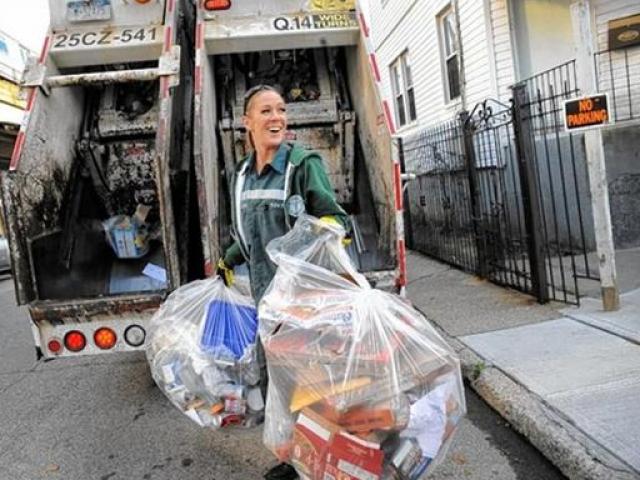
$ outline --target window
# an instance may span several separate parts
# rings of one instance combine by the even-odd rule
[[[460,55],[458,33],[454,11],[450,5],[439,17],[438,21],[443,61],[443,70],[446,100],[451,101],[459,97],[461,92],[460,83]]]
[[[400,127],[408,123],[415,121],[417,117],[414,88],[408,52],[404,51],[391,65],[390,68],[391,82],[395,103],[396,122]]]

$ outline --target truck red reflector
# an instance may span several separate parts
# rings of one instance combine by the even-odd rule
[[[207,10],[228,10],[231,6],[231,0],[204,0],[204,8]]]
[[[86,340],[85,336],[80,331],[72,330],[67,333],[64,338],[64,343],[67,349],[73,352],[78,352],[84,349],[86,345]]]
[[[110,328],[103,327],[95,331],[94,336],[94,342],[98,348],[105,350],[113,348],[115,346],[117,339],[116,333]]]
[[[47,346],[50,352],[54,353],[55,354],[59,353],[62,349],[62,345],[60,341],[57,339],[52,339],[48,342]]]
[[[145,330],[141,326],[137,325],[131,325],[125,330],[124,334],[124,338],[127,344],[131,346],[136,347],[140,346],[144,343],[146,335]]]

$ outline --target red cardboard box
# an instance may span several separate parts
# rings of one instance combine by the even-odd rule
[[[335,434],[330,444],[326,457],[325,471],[326,475],[322,478],[327,479],[333,478],[343,480],[378,480],[382,477],[384,454],[378,444],[366,441],[344,432],[340,432]]]
[[[294,429],[291,459],[291,463],[296,469],[302,478],[307,478],[315,480],[322,480],[326,457],[330,444],[335,435],[339,430],[338,426],[330,422],[314,412],[308,409],[303,409],[299,415]]]

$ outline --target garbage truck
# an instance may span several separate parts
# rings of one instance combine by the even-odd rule
[[[245,90],[259,83],[276,85],[288,101],[289,138],[321,152],[338,200],[352,218],[352,241],[348,250],[357,268],[378,288],[398,290],[404,283],[400,170],[387,124],[389,113],[380,101],[378,83],[354,0],[65,0],[50,0],[51,28],[40,57],[28,67],[24,82],[28,89],[27,110],[2,187],[17,301],[28,308],[37,354],[49,358],[143,350],[149,319],[170,291],[194,279],[215,274],[215,263],[231,240],[229,177],[246,152],[242,100]]]
[[[148,321],[168,292],[193,278],[203,276],[192,149],[193,55],[195,11],[193,2],[184,0],[49,0],[50,26],[40,57],[29,64],[23,81],[28,90],[26,116],[21,126],[2,188],[17,302],[28,307],[37,353],[47,358],[143,349]]]
[[[243,95],[247,89],[260,84],[272,85],[279,89],[287,103],[288,127],[287,138],[320,152],[339,202],[350,216],[353,229],[349,253],[357,268],[378,288],[396,289],[404,284],[400,172],[390,132],[385,122],[385,109],[380,97],[377,78],[371,64],[373,52],[367,49],[366,26],[353,0],[203,0],[197,5],[194,88],[194,155],[205,272],[210,275],[219,257],[230,242],[230,176],[247,152],[243,122]]]

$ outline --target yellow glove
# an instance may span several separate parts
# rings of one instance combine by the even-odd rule
[[[327,215],[327,216],[320,217],[320,222],[324,223],[330,226],[338,226],[342,228],[343,228],[342,224],[333,216],[331,216]],[[345,247],[349,246],[352,242],[351,238],[344,237],[342,240],[342,245]]]
[[[216,266],[216,274],[220,276],[227,287],[233,286],[234,281],[234,273],[232,268],[228,267],[225,263],[223,258],[220,258]]]

